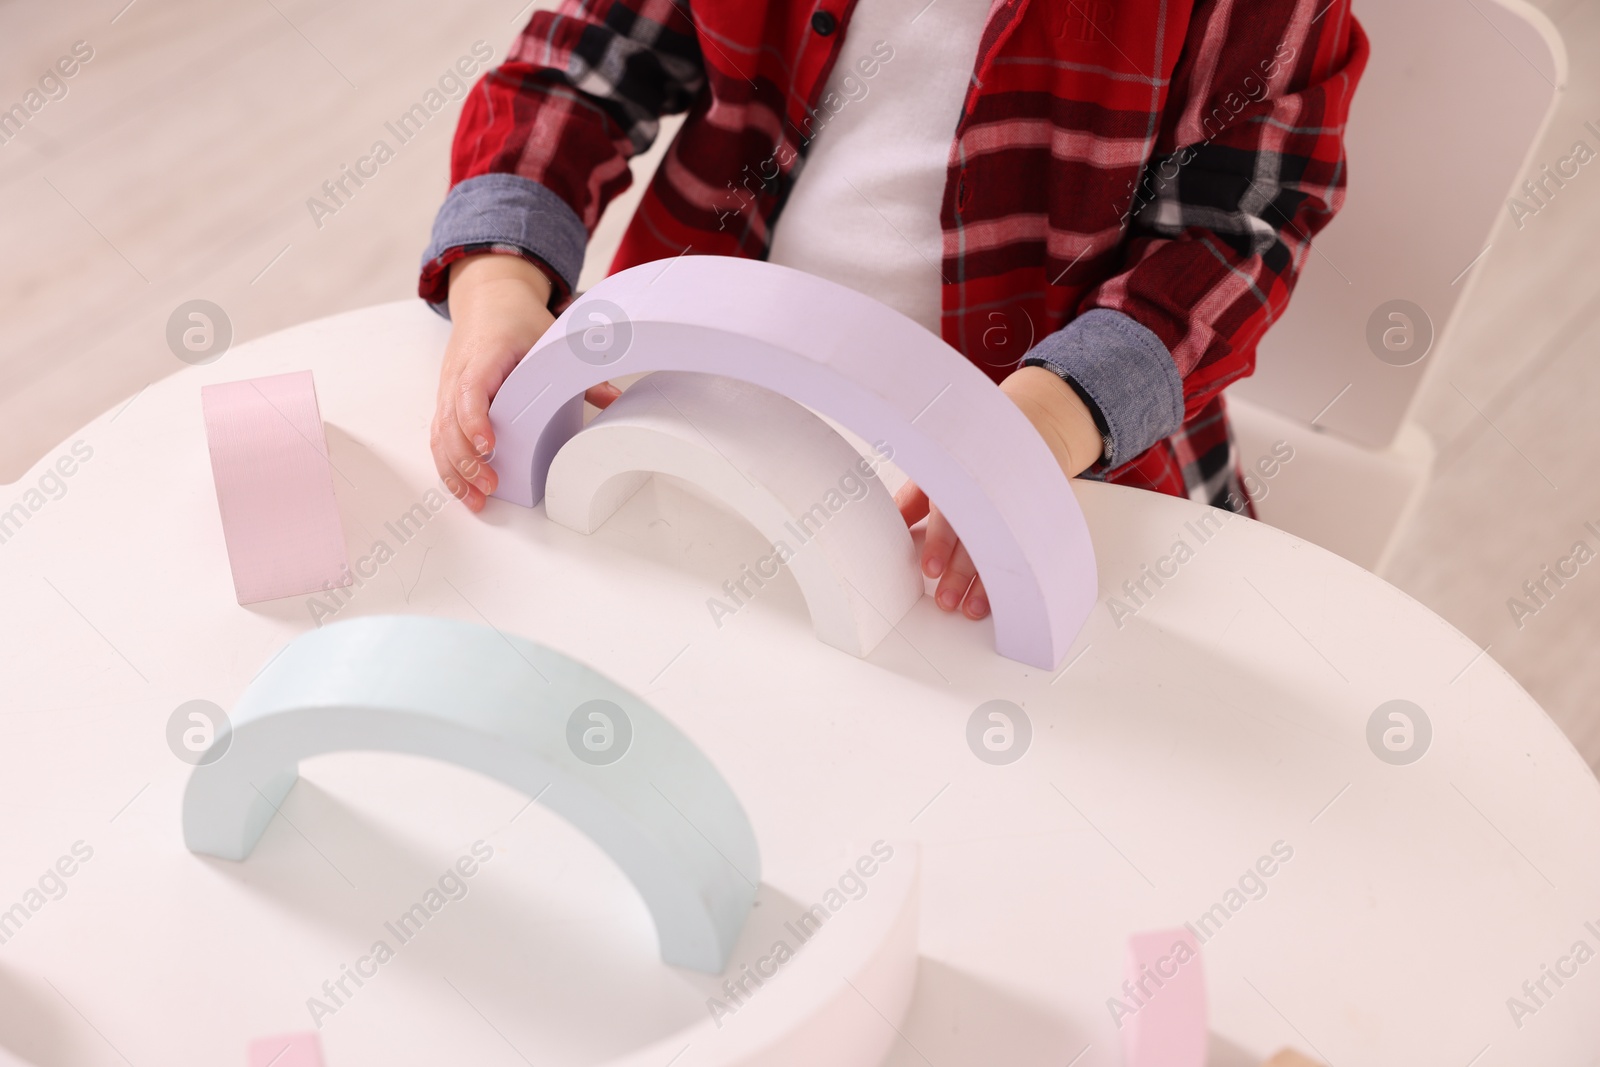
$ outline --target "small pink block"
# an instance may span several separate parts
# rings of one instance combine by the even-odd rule
[[[248,1047],[248,1067],[324,1067],[318,1036],[312,1032],[295,1033],[252,1039]]]
[[[1208,1040],[1204,972],[1196,938],[1186,927],[1135,934],[1128,941],[1127,980],[1122,1003],[1133,1010],[1120,1016],[1117,1023],[1123,1035],[1125,1067],[1204,1067]]]
[[[347,552],[332,481],[332,470],[310,370],[201,387],[201,401],[224,536],[238,603],[245,604],[320,591],[349,584]]]

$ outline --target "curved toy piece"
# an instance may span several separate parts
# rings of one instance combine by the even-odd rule
[[[653,370],[690,370],[740,379],[777,392],[834,419],[869,442],[885,441],[899,465],[947,515],[983,577],[994,619],[997,651],[1008,657],[1046,669],[1057,665],[1086,619],[1097,595],[1095,564],[1087,528],[1066,476],[1026,417],[976,366],[912,320],[853,290],[799,271],[756,260],[687,255],[668,264],[648,263],[611,276],[572,304],[504,381],[489,411],[496,438],[497,496],[531,508],[544,497],[547,471],[559,449],[581,428],[583,391],[613,376]]]
[[[896,1044],[914,994],[918,969],[920,854],[916,842],[878,842],[872,854],[881,859],[886,846],[891,854],[870,878],[870,890],[857,901],[832,896],[837,906],[830,909],[827,894],[798,914],[783,909],[769,920],[787,923],[762,940],[754,928],[723,975],[727,984],[712,987],[707,1003],[709,1019],[607,1063],[603,1067],[808,1067],[878,1067]],[[769,990],[756,983],[781,975]]]
[[[233,860],[246,859],[296,778],[298,760],[327,752],[373,750],[425,755],[477,771],[535,797],[595,841],[631,879],[650,910],[665,963],[709,973],[720,973],[743,925],[760,878],[760,855],[748,819],[727,782],[693,743],[659,713],[603,676],[556,651],[484,626],[433,617],[375,616],[331,624],[293,639],[249,685],[231,716],[231,739],[223,758],[194,768],[183,799],[183,836],[189,850]]]
[[[750,565],[753,577],[742,575],[729,583],[729,597],[749,596],[787,564],[803,593],[819,640],[856,656],[867,656],[924,593],[912,538],[892,497],[877,476],[874,460],[863,457],[833,428],[798,403],[747,382],[696,373],[661,371],[635,383],[562,448],[551,465],[544,499],[549,518],[584,534],[597,530],[655,471],[681,478],[720,500],[750,522],[773,545],[774,553]]]

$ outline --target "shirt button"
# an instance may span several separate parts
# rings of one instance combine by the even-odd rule
[[[812,15],[811,26],[818,35],[826,37],[831,35],[837,27],[836,17],[830,12],[825,10],[818,10]]]

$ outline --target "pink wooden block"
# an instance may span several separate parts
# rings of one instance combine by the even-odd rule
[[[1125,1067],[1204,1067],[1207,1047],[1207,1021],[1204,972],[1196,938],[1187,928],[1180,928],[1136,934],[1129,938],[1124,1004],[1133,1010],[1119,1014],[1118,1025],[1123,1035]]]
[[[245,604],[320,591],[326,588],[351,584],[344,535],[333,490],[331,467],[311,371],[203,386],[201,400],[224,536],[238,602]]]
[[[318,1036],[312,1032],[299,1032],[253,1039],[248,1046],[248,1067],[324,1067]]]

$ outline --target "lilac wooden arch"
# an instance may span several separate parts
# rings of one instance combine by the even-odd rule
[[[811,275],[762,261],[714,256],[688,256],[631,268],[610,277],[575,301],[505,380],[491,407],[499,498],[530,507],[542,501],[548,468],[560,447],[582,428],[583,390],[615,376],[657,370],[696,371],[741,379],[782,394],[836,420],[869,442],[888,441],[895,461],[947,515],[982,574],[993,614],[997,652],[1046,670],[1059,664],[1098,596],[1090,535],[1068,480],[1032,425],[990,379],[953,348],[905,316],[858,292]]]

